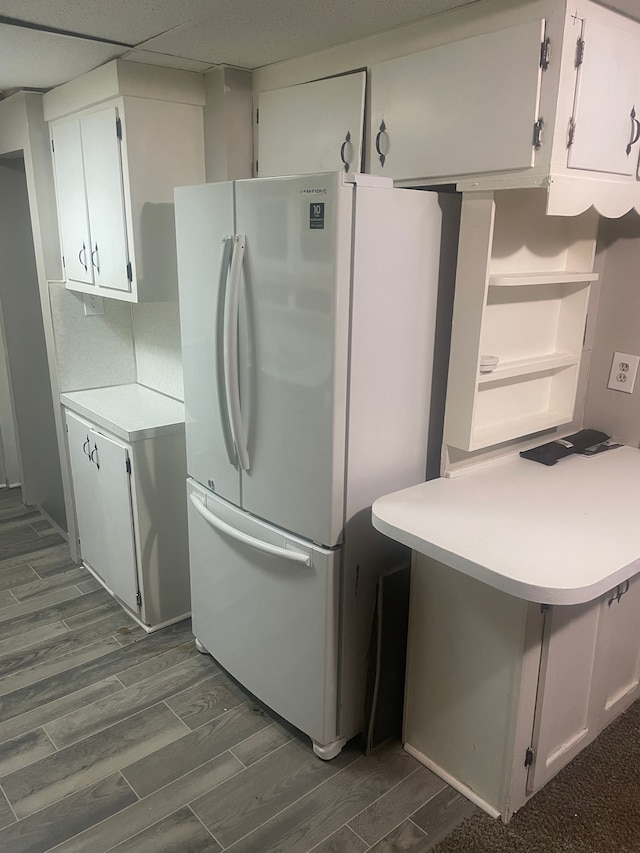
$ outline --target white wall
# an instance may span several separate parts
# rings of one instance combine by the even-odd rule
[[[6,360],[1,305],[0,306],[0,485],[17,486],[20,480],[20,470],[17,443],[15,432],[13,406],[11,398]]]
[[[183,389],[178,302],[135,304],[104,298],[104,315],[85,315],[83,295],[66,289],[64,282],[49,282],[48,286],[60,391],[65,392],[137,382],[179,400],[183,400]]]
[[[206,105],[204,111],[205,157],[205,174],[208,182],[252,177],[252,73],[236,69],[219,67],[205,74]]]
[[[590,374],[587,389],[584,421],[586,426],[602,430],[633,446],[640,446],[640,376],[632,394],[608,389],[607,384],[614,351],[640,355],[640,216],[632,213],[618,220],[601,220],[597,266],[601,274],[598,316],[595,330]]]
[[[61,526],[65,524],[65,510],[52,395],[30,213],[24,160],[22,156],[11,157],[6,155],[0,159],[0,293],[7,368],[19,458],[23,502],[41,506]]]
[[[48,133],[42,112],[42,95],[35,93],[18,93],[0,103],[0,155],[16,154],[24,159],[29,218],[27,229],[31,231],[33,256],[42,312],[42,319],[49,374],[53,399],[57,399],[57,380],[53,349],[53,332],[49,313],[46,286],[47,279],[58,279],[62,276],[53,177]],[[72,523],[68,520],[72,512],[71,484],[66,465],[62,465],[61,478],[62,495],[56,495],[55,504],[62,508],[57,517],[51,515],[64,531]],[[66,458],[65,434],[59,407],[54,406],[54,422],[58,453],[61,458]]]

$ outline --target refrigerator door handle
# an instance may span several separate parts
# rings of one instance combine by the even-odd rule
[[[232,432],[241,468],[248,472],[250,465],[249,455],[244,432],[240,400],[238,354],[238,324],[239,296],[245,245],[245,238],[243,234],[236,234],[234,243],[227,298],[225,304],[224,361],[225,385]]]
[[[226,234],[222,239],[219,270],[218,293],[220,294],[216,335],[217,346],[216,359],[216,370],[218,377],[218,400],[220,412],[223,437],[227,454],[230,464],[236,467],[237,463],[236,453],[227,399],[226,381],[224,366],[224,306],[234,237]]]
[[[309,566],[311,565],[311,556],[303,552],[295,551],[272,545],[238,530],[221,519],[209,510],[201,499],[192,493],[189,498],[195,509],[211,526],[232,538],[258,550],[289,561]]]

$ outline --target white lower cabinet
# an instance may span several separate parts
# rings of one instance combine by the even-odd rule
[[[183,432],[126,442],[94,423],[68,410],[66,416],[69,453],[81,555],[84,563],[103,585],[149,631],[189,616],[190,604],[184,485],[186,467]]]
[[[595,600],[581,605],[544,606],[510,596],[421,554],[414,554],[413,565],[403,741],[407,750],[491,814],[507,822],[518,809],[640,695],[640,578],[635,577]]]
[[[71,413],[67,413],[68,440],[82,557],[110,591],[131,609],[138,611],[137,596],[139,592],[130,487],[129,483],[131,464],[128,449],[124,444],[99,432],[87,422]]]

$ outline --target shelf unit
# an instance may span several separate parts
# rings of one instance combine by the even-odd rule
[[[592,271],[598,217],[590,211],[572,219],[546,216],[544,190],[528,189],[464,194],[445,423],[445,443],[465,451],[475,451],[570,422],[573,417],[590,287],[599,276]],[[481,373],[480,364],[482,356],[498,357],[495,369]]]

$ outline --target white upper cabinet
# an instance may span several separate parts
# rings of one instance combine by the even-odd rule
[[[68,282],[75,282],[101,289],[131,292],[131,268],[129,263],[121,162],[121,123],[115,106],[77,118],[63,120],[52,125],[52,137],[63,257]]]
[[[537,121],[542,69],[540,63],[541,44],[544,38],[544,20],[535,20],[520,25],[454,42],[375,65],[371,69],[372,102],[371,107],[371,169],[373,173],[403,180],[427,176],[440,178],[465,174],[529,168],[535,161],[534,126]]]
[[[127,248],[127,229],[123,191],[121,148],[122,124],[117,108],[113,107],[84,116],[80,121],[88,215],[91,240],[91,262],[94,273],[94,280],[98,287],[130,292],[132,275]]]
[[[587,19],[582,22],[582,32],[576,47],[577,82],[574,112],[570,133],[568,164],[569,168],[631,176],[636,175],[640,145],[640,25],[628,21],[625,28],[596,20]]]
[[[302,174],[340,170],[354,172],[361,171],[366,72],[362,71],[261,93],[258,97],[257,118],[257,134],[258,150],[256,173],[259,177]]]
[[[172,191],[176,186],[204,182],[203,83],[200,74],[149,67],[117,60],[44,95],[45,116],[50,125],[62,252],[67,288],[132,302],[173,300],[177,298],[177,272]]]
[[[91,262],[91,239],[89,227],[80,124],[78,119],[57,123],[53,137],[54,149],[57,142],[58,153],[55,157],[55,165],[59,220],[65,267],[68,278],[89,285],[93,284],[93,268]]]

